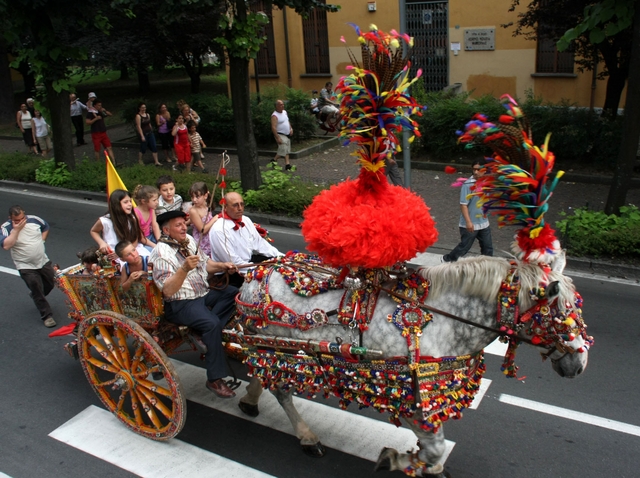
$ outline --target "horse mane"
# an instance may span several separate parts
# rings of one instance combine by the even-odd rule
[[[430,281],[429,297],[435,299],[442,295],[454,292],[478,298],[487,302],[491,302],[496,300],[502,281],[506,278],[511,266],[510,262],[504,258],[481,256],[480,257],[464,258],[452,263],[422,268],[418,271],[422,277]],[[558,298],[559,308],[564,311],[567,304],[573,305],[575,290],[572,280],[561,273],[552,271],[546,273],[538,263],[515,261],[516,267],[521,283],[519,294],[520,309],[525,310],[533,304],[529,291],[542,283],[546,284],[555,281],[559,281],[560,291]]]

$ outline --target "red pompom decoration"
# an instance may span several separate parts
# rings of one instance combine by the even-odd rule
[[[225,205],[226,203],[226,201],[224,197],[222,197],[219,202],[220,205]]]
[[[227,186],[225,181],[222,181],[219,186],[220,186],[221,189],[225,189]]]
[[[221,168],[220,171],[220,175],[224,176],[228,173],[227,172],[226,168]]]
[[[547,224],[545,224],[540,231],[537,237],[533,238],[530,237],[530,229],[526,228],[519,230],[516,236],[517,243],[520,249],[525,252],[524,260],[528,259],[529,254],[535,251],[542,253],[546,251],[553,251],[555,248],[553,243],[557,240],[553,229]]]
[[[447,174],[454,174],[458,171],[457,170],[455,167],[448,165],[446,167],[445,165],[444,172]]]
[[[436,242],[438,234],[428,208],[421,197],[402,187],[389,185],[385,176],[379,177],[373,174],[361,174],[357,180],[347,180],[324,191],[317,196],[303,214],[302,233],[308,244],[308,249],[316,253],[329,265],[374,268],[390,266],[397,262],[410,260]]]
[[[515,119],[513,116],[505,115],[501,115],[499,118],[499,122],[505,124],[509,124],[513,123]]]

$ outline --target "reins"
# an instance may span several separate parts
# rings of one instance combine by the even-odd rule
[[[411,298],[384,287],[380,287],[380,289],[388,294],[404,301],[406,301],[426,311],[435,313],[478,328],[495,333],[501,336],[510,337],[508,338],[515,337],[519,341],[525,342],[533,345],[532,341],[525,337],[516,336],[515,331],[512,330],[511,333],[488,326],[483,325],[441,310],[430,306],[427,306]]]

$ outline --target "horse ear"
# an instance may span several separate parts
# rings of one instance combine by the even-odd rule
[[[552,301],[555,297],[559,295],[560,289],[559,281],[554,281],[550,283],[549,283],[546,288],[545,293],[546,298],[550,301]]]
[[[561,250],[556,257],[551,265],[552,271],[561,274],[563,271],[566,265],[566,255],[564,250]]]

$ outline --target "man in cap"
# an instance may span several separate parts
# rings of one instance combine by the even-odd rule
[[[89,108],[93,106],[93,100],[95,100],[97,98],[96,93],[92,92],[90,92],[88,96],[88,99],[86,103],[87,108]]]
[[[235,312],[235,297],[239,290],[231,285],[221,290],[209,290],[207,279],[209,273],[235,272],[235,266],[231,263],[214,262],[199,250],[196,242],[187,232],[186,213],[178,210],[164,213],[158,216],[157,220],[162,230],[162,236],[150,255],[149,262],[153,264],[153,280],[163,293],[165,318],[173,323],[190,327],[202,335],[202,339],[207,349],[205,356],[207,375],[206,387],[221,398],[232,398],[236,393],[228,387],[223,378],[228,375],[222,344],[222,330]]]

